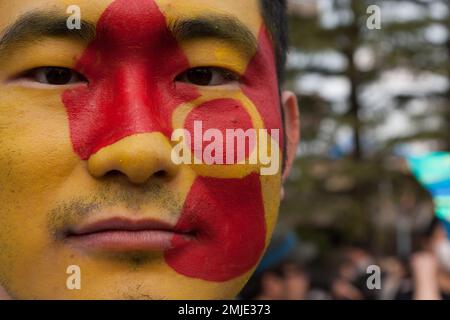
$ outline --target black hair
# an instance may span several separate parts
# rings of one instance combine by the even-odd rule
[[[287,7],[286,0],[260,0],[261,2],[262,14],[266,25],[272,37],[276,58],[278,80],[280,85],[284,82],[286,60],[288,48],[288,30]]]

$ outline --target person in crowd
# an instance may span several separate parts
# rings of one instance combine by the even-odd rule
[[[293,232],[285,232],[280,226],[275,232],[267,251],[254,274],[239,295],[240,299],[251,300],[304,300],[308,298],[308,294],[310,287],[310,278],[303,266],[303,258],[297,237]]]
[[[403,300],[450,300],[450,244],[446,229],[439,218],[433,218],[427,228],[417,233],[415,241],[416,251],[411,255],[409,263],[410,273],[410,286],[405,288],[401,288],[396,296],[396,299]]]

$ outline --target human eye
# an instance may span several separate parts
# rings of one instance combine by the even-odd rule
[[[62,86],[79,84],[84,83],[88,83],[86,79],[83,75],[76,71],[72,69],[64,67],[47,66],[45,67],[40,67],[31,69],[20,74],[19,76],[15,77],[14,81],[19,81],[23,83],[30,84],[35,84],[41,86]]]
[[[197,68],[192,68],[184,72],[177,77],[176,81],[192,84],[198,86],[220,86],[224,85],[235,84],[239,82],[240,76],[234,72],[223,68],[215,67],[195,67]]]

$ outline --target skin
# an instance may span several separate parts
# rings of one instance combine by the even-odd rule
[[[31,68],[53,66],[69,68],[86,74],[93,91],[106,98],[111,97],[98,83],[118,79],[102,74],[102,70],[116,70],[114,61],[101,65],[107,54],[99,50],[100,68],[87,61],[93,44],[62,38],[48,38],[8,51],[0,61],[0,186],[0,285],[0,297],[28,299],[221,299],[234,297],[252,274],[270,239],[277,218],[283,179],[287,177],[294,158],[299,136],[298,104],[293,93],[283,91],[281,100],[285,115],[285,126],[287,157],[285,170],[271,176],[259,176],[258,167],[246,165],[215,166],[199,165],[173,165],[170,156],[171,146],[170,133],[173,129],[186,127],[194,109],[198,117],[216,127],[220,125],[203,105],[233,100],[241,105],[240,113],[233,115],[238,128],[248,126],[239,122],[243,113],[254,128],[283,128],[277,91],[273,51],[259,51],[250,56],[223,39],[199,39],[177,43],[187,64],[174,71],[182,73],[186,68],[204,66],[227,68],[241,75],[248,73],[247,84],[235,83],[211,87],[180,83],[184,99],[158,101],[155,106],[167,127],[153,125],[154,114],[150,114],[146,123],[141,114],[130,113],[127,118],[117,118],[119,124],[130,123],[130,130],[111,129],[93,134],[91,140],[84,140],[86,131],[98,129],[97,124],[76,123],[80,108],[91,102],[100,108],[100,103],[90,96],[85,84],[78,83],[61,86],[45,86],[21,79],[19,75]],[[228,244],[231,252],[223,251],[224,245],[213,246],[210,240],[199,237],[199,246],[188,245],[177,251],[116,254],[101,254],[75,248],[55,236],[62,227],[101,218],[108,218],[113,212],[115,216],[159,219],[174,225],[181,225],[194,216],[205,223],[204,231],[219,242]],[[264,27],[257,0],[246,1],[236,0],[156,0],[155,7],[164,17],[167,24],[177,19],[205,14],[225,14],[242,22],[259,42],[264,39]],[[0,0],[0,33],[22,15],[37,8],[65,12],[71,1],[55,0],[23,0],[19,2]],[[98,25],[102,23],[102,15],[122,1],[98,0],[78,0],[83,19]],[[142,70],[139,59],[121,46],[117,38],[109,50],[122,54],[120,61],[125,61],[124,77],[133,77],[132,70]],[[68,290],[66,268],[71,265],[79,265],[82,272],[82,290]],[[121,100],[121,107],[138,100],[142,93],[142,85],[129,85],[124,82],[117,85],[114,92],[127,92],[131,100]],[[118,20],[126,21],[139,10],[115,10]],[[249,229],[263,236],[260,245],[253,239],[244,239]],[[250,69],[258,58],[265,64],[265,68]],[[249,227],[258,224],[250,218],[261,218],[260,229],[255,231]],[[246,207],[245,215],[233,217],[232,212]],[[210,268],[200,258],[204,253],[212,260]],[[150,0],[134,0],[148,9]],[[144,73],[139,83],[151,83]],[[226,225],[234,231],[229,234],[225,233]],[[236,240],[236,235],[244,236],[243,241]],[[263,81],[257,79],[252,73],[259,75]]]
[[[449,292],[450,277],[446,271],[440,267],[439,259],[433,249],[442,241],[446,241],[447,235],[445,228],[439,225],[435,229],[430,236],[429,241],[424,243],[424,250],[418,252],[413,255],[411,259],[411,265],[412,273],[415,283],[414,282],[415,288],[413,296],[413,300],[442,300],[442,296],[441,292],[445,293]]]

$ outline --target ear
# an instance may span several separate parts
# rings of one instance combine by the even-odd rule
[[[285,140],[286,148],[286,162],[285,169],[283,173],[283,183],[289,175],[291,169],[296,156],[298,146],[300,139],[300,117],[297,98],[293,92],[287,91],[282,92],[282,105],[284,112],[285,122],[286,142]]]

